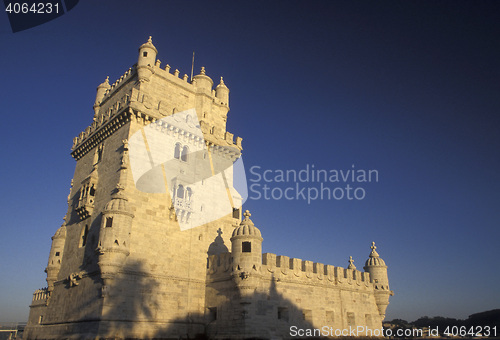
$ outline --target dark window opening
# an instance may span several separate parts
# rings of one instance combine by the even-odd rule
[[[107,217],[106,219],[106,223],[105,227],[109,228],[112,227],[113,222],[113,218],[111,217]]]
[[[87,241],[88,233],[88,225],[85,225],[85,226],[82,236],[82,246],[85,246]]]
[[[217,307],[209,307],[208,310],[208,321],[211,322],[217,320]]]
[[[282,320],[289,321],[289,317],[288,308],[286,307],[278,307],[278,315],[277,315],[279,320]]]
[[[240,218],[240,212],[238,208],[233,208],[233,218],[241,219]]]
[[[143,57],[147,57],[148,53],[147,52],[143,52]]]
[[[60,256],[60,252],[56,252],[55,255],[56,256]]]
[[[93,183],[92,186],[90,188],[89,192],[90,196],[95,196],[95,189]]]
[[[242,242],[242,252],[251,252],[251,242]]]

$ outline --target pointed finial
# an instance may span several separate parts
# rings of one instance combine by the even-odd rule
[[[105,83],[108,84],[109,84],[109,76],[107,76],[105,80]]]
[[[152,43],[152,36],[149,36],[148,43]]]
[[[378,248],[375,246],[375,242],[372,242],[372,246],[369,248],[371,248],[371,252],[369,256],[370,257],[379,257],[379,255],[376,250]]]
[[[251,215],[252,214],[248,211],[250,210],[246,210],[243,215],[245,216],[245,220],[249,220]]]
[[[220,81],[220,85],[224,85],[223,77],[221,75]]]
[[[201,67],[200,75],[201,73],[201,75],[205,75],[206,74],[205,67]]]
[[[351,255],[349,258],[349,262],[348,260],[349,264],[348,269],[356,269],[355,264],[354,266],[354,261]]]

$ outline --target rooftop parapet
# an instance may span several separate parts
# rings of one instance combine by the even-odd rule
[[[368,287],[371,283],[369,272],[362,272],[358,270],[333,266],[295,258],[268,253],[263,253],[262,260],[263,270],[267,269],[269,273],[282,278],[292,280],[296,279],[300,282],[307,279],[315,280],[319,283],[330,284],[342,284]],[[209,256],[208,267],[208,273],[211,275],[227,275],[230,271],[232,260],[231,252],[222,254]]]
[[[47,287],[39,289],[37,289],[33,294],[32,301],[32,305],[44,305],[47,303],[48,299],[50,296],[50,292],[49,292]]]

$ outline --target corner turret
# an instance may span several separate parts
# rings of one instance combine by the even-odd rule
[[[99,242],[96,251],[99,256],[98,264],[104,281],[104,285],[107,285],[107,281],[113,278],[116,273],[124,263],[126,258],[130,253],[130,233],[134,216],[133,211],[124,193],[126,180],[126,173],[128,161],[128,141],[124,140],[122,164],[120,171],[119,178],[115,193],[111,196],[111,200],[107,203],[102,213],[102,218],[99,236]]]
[[[54,282],[57,280],[61,265],[62,258],[66,239],[66,226],[63,224],[56,232],[52,239],[52,243],[49,257],[48,264],[45,270],[47,274],[46,280],[48,285],[48,292],[52,291],[54,288]]]
[[[228,106],[229,100],[229,90],[227,86],[225,84],[223,80],[223,77],[221,77],[219,85],[216,87],[215,92],[216,97],[225,105]]]
[[[235,230],[233,231],[231,239],[232,245],[233,267],[233,272],[240,272],[244,275],[247,275],[251,273],[260,272],[262,261],[262,243],[263,239],[259,230],[250,219],[251,214],[247,209],[244,214],[245,218]]]
[[[155,64],[156,58],[158,52],[156,48],[152,42],[152,37],[150,36],[147,42],[140,46],[139,51],[137,66],[137,70],[138,78],[140,82],[149,81],[149,79],[153,73],[153,68]]]
[[[96,116],[98,113],[100,108],[100,104],[102,101],[105,95],[106,91],[110,89],[109,79],[109,75],[102,84],[100,84],[97,88],[96,98],[93,106]]]
[[[382,320],[385,318],[385,312],[387,307],[389,303],[389,296],[393,295],[393,293],[389,288],[389,284],[387,272],[387,267],[383,259],[382,260],[376,250],[375,242],[372,242],[371,251],[369,257],[364,266],[364,270],[369,273],[374,287],[374,292],[377,306]]]
[[[206,94],[211,95],[212,88],[213,84],[213,80],[209,77],[206,74],[205,67],[202,67],[199,75],[194,76],[194,80],[196,85],[197,92],[201,92]]]

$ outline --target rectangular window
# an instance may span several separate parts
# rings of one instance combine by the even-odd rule
[[[307,322],[312,323],[312,310],[303,310],[303,319]]]
[[[233,208],[233,218],[241,219],[240,218],[240,210],[237,208]]]
[[[333,324],[334,322],[334,312],[332,311],[326,311],[326,322],[329,324]]]
[[[147,52],[143,52],[143,57],[147,57]]]
[[[112,227],[113,219],[112,217],[107,217],[106,219],[106,223],[105,227]]]
[[[278,307],[278,314],[277,316],[279,320],[289,321],[289,312],[287,307]]]
[[[217,307],[209,307],[208,310],[208,322],[211,322],[217,320]]]
[[[242,242],[242,252],[251,252],[251,242]]]
[[[365,322],[368,327],[371,327],[372,325],[371,319],[371,315],[369,314],[365,314]]]
[[[355,317],[354,313],[350,312],[347,312],[347,325],[350,326],[354,326],[355,324]]]

